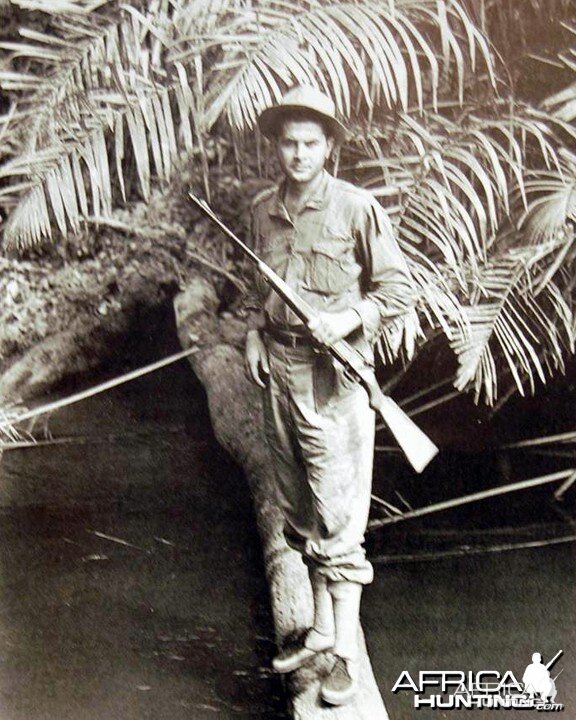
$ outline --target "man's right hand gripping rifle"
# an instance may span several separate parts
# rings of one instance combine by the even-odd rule
[[[190,193],[191,199],[243,252],[254,264],[265,280],[309,330],[319,347],[332,355],[344,368],[347,377],[361,384],[368,394],[370,406],[382,417],[412,466],[417,472],[421,472],[437,453],[438,449],[431,441],[390,397],[383,394],[376,379],[373,367],[367,364],[364,356],[344,339],[357,324],[356,311],[350,310],[335,314],[317,311],[293,291],[287,284],[226,226],[216,216],[206,203]],[[250,330],[247,338],[246,357],[247,369],[252,379],[261,387],[265,387],[269,370],[266,346],[257,330]]]
[[[308,322],[307,327],[313,339],[317,344],[318,348],[330,352],[330,347],[335,343],[345,338],[359,327],[361,320],[356,311],[349,309],[339,313],[316,312]],[[269,373],[268,355],[266,346],[258,330],[252,329],[247,332],[245,360],[247,372],[253,381],[263,389],[266,385],[266,377]]]

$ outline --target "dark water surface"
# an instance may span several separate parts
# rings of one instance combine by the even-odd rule
[[[0,468],[0,575],[0,720],[172,720],[209,718],[275,720],[286,717],[281,685],[267,670],[275,646],[260,551],[245,480],[213,440],[203,394],[186,362],[55,414],[49,424],[54,436],[87,437],[83,443],[5,452]],[[482,556],[377,566],[375,583],[365,591],[362,617],[376,675],[392,720],[434,720],[442,718],[502,719],[519,711],[415,710],[410,693],[391,694],[391,687],[404,669],[415,675],[422,670],[513,670],[519,677],[536,649],[547,659],[561,649],[565,652],[554,671],[564,670],[558,681],[558,700],[566,705],[565,720],[576,718],[575,549],[573,544]],[[157,349],[150,353],[158,357],[170,351]]]
[[[438,720],[442,718],[480,720],[502,720],[513,717],[543,717],[541,712],[512,710],[446,710],[423,708],[415,709],[412,692],[391,693],[391,689],[402,672],[407,669],[416,681],[420,670],[496,670],[502,673],[510,669],[520,681],[533,652],[539,651],[547,662],[562,648],[565,653],[554,666],[552,676],[563,670],[556,682],[558,693],[556,701],[565,705],[564,712],[557,716],[572,720],[576,715],[576,555],[573,544],[537,549],[376,568],[375,583],[366,590],[363,609],[363,623],[376,676],[392,720]]]
[[[0,467],[1,522],[0,527],[0,720],[170,720],[210,718],[276,720],[285,716],[281,684],[268,671],[273,634],[260,550],[245,481],[239,471],[218,448],[212,436],[204,398],[186,363],[54,414],[49,426],[54,436],[87,436],[86,443],[5,452]]]
[[[557,677],[557,701],[566,707],[558,716],[573,720],[576,716],[576,542],[576,484],[567,492],[562,503],[552,501],[558,483],[515,492],[393,526],[368,535],[372,558],[383,557],[384,562],[375,564],[375,582],[366,590],[363,607],[363,621],[375,673],[392,720],[437,720],[441,719],[500,720],[509,717],[542,717],[548,714],[514,709],[458,710],[415,708],[413,692],[402,691],[394,694],[390,690],[405,669],[417,680],[420,671],[512,671],[519,681],[534,652],[540,652],[546,663],[561,650],[565,651],[550,671]],[[565,445],[562,453],[548,455],[497,449],[506,442],[564,432],[575,427],[576,367],[573,362],[568,373],[532,399],[516,398],[487,428],[475,430],[466,416],[471,407],[462,403],[445,407],[437,420],[446,423],[450,432],[479,437],[478,447],[466,450],[443,446],[439,457],[421,476],[397,477],[394,482],[417,507],[540,476],[575,466],[574,445]],[[441,552],[509,547],[514,543],[552,541],[556,544],[457,557],[437,557]],[[387,487],[384,468],[375,483],[376,491],[397,503],[393,487]],[[434,561],[385,562],[395,555],[436,554]]]

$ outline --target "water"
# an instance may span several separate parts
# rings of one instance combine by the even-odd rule
[[[424,670],[484,670],[513,671],[519,681],[534,651],[539,651],[547,662],[562,648],[565,652],[555,665],[553,675],[564,669],[557,681],[558,701],[566,705],[565,718],[576,717],[576,626],[575,621],[576,555],[573,544],[538,549],[420,563],[376,567],[375,583],[366,590],[363,609],[363,621],[375,674],[392,720],[431,720],[443,718],[497,719],[508,716],[504,710],[449,710],[414,709],[412,692],[391,693],[391,689],[402,672],[407,669],[415,679]],[[520,711],[510,710],[514,716]]]
[[[266,585],[247,487],[239,469],[219,450],[211,434],[204,396],[185,361],[173,367],[58,413],[49,424],[54,436],[87,436],[84,443],[6,452],[0,466],[0,507],[4,507],[0,533],[0,719],[5,720],[170,720],[206,718],[280,720],[286,717],[281,685],[267,670],[274,648]],[[572,543],[539,549],[424,562],[377,565],[375,583],[366,589],[363,604],[363,623],[376,676],[392,720],[452,718],[501,718],[501,711],[416,711],[410,694],[390,692],[403,669],[415,675],[422,670],[511,670],[521,676],[535,649],[547,659],[563,648],[564,654],[554,671],[564,670],[558,681],[558,700],[566,705],[565,718],[575,717],[576,699],[575,548]],[[427,525],[407,525],[405,537],[388,533],[369,543],[372,556],[413,547]],[[154,345],[125,350],[141,364],[178,348]],[[453,529],[467,517],[465,513],[442,520]]]
[[[247,487],[239,470],[218,448],[212,435],[202,393],[185,361],[180,366],[56,413],[49,425],[54,436],[87,436],[83,443],[5,452],[0,467],[1,522],[0,527],[0,717],[5,720],[166,720],[214,718],[273,720],[285,717],[282,685],[268,670],[274,645],[266,583]]]
[[[535,710],[469,709],[452,710],[414,706],[414,693],[408,691],[390,692],[405,669],[417,680],[420,671],[512,671],[519,681],[534,652],[540,652],[546,663],[561,649],[565,652],[552,668],[552,675],[558,675],[556,701],[565,705],[564,717],[576,718],[576,543],[571,541],[534,548],[455,557],[439,557],[467,546],[478,549],[510,546],[514,543],[556,540],[576,535],[576,486],[568,491],[561,506],[551,499],[557,483],[501,496],[386,528],[368,537],[372,558],[383,557],[383,562],[376,564],[374,583],[366,590],[363,607],[363,622],[376,677],[392,720],[432,720],[447,719],[494,720],[512,715],[531,716]],[[421,476],[401,479],[402,471],[391,467],[389,473],[417,507],[574,466],[574,453],[553,456],[513,451],[505,453],[494,449],[500,444],[519,439],[562,432],[574,426],[574,374],[539,398],[525,400],[519,399],[490,425],[491,438],[484,429],[484,442],[493,452],[471,447],[467,451],[443,448],[440,458]],[[462,404],[444,416],[462,436],[474,436],[470,408]],[[391,562],[394,555],[415,555],[437,553],[434,561]],[[383,477],[375,483],[378,492],[399,502],[385,478],[387,469],[380,467]]]

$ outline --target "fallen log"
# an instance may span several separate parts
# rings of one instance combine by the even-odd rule
[[[312,621],[312,597],[307,573],[299,555],[286,546],[282,531],[282,517],[274,499],[273,468],[264,437],[260,392],[245,376],[241,347],[244,329],[238,321],[220,322],[216,315],[218,300],[212,286],[205,280],[197,279],[182,293],[175,298],[176,323],[181,344],[184,349],[190,346],[191,338],[201,349],[190,358],[191,365],[206,391],[214,431],[219,442],[244,469],[252,496],[261,540],[278,644],[309,626]],[[375,680],[361,630],[361,684],[359,693],[351,704],[338,708],[326,707],[319,698],[319,684],[331,667],[331,658],[326,654],[288,678],[287,689],[294,720],[320,720],[328,717],[334,720],[387,720],[387,714]]]

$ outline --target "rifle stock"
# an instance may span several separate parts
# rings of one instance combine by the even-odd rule
[[[372,367],[368,365],[363,357],[354,347],[344,340],[339,340],[325,349],[344,366],[347,373],[364,387],[368,395],[371,408],[378,412],[389,428],[406,457],[416,472],[420,473],[438,452],[438,449],[426,435],[390,397],[383,394],[378,384]],[[256,265],[259,271],[275,291],[305,325],[316,315],[316,311],[293,291],[284,281],[228,228],[223,224],[206,203],[189,193],[192,200]]]
[[[420,473],[438,453],[438,449],[430,439],[397,404],[391,397],[383,394],[378,387],[378,397],[374,400],[370,396],[370,404],[380,415],[389,428],[410,463],[416,472]]]

